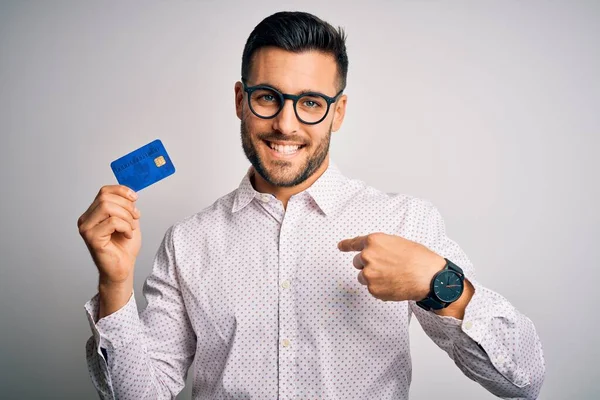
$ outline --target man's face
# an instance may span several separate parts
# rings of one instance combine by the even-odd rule
[[[289,187],[301,184],[322,166],[328,155],[331,132],[339,129],[344,116],[346,96],[340,96],[337,102],[332,104],[325,119],[317,125],[307,125],[297,119],[291,100],[285,100],[283,109],[273,119],[262,119],[253,114],[248,105],[247,95],[243,90],[242,84],[238,82],[235,88],[237,114],[241,121],[241,132],[242,146],[246,156],[255,169],[266,182],[274,186]],[[269,47],[258,50],[254,55],[251,71],[247,81],[248,86],[263,84],[278,89],[281,93],[296,94],[307,91],[319,92],[331,97],[335,96],[339,90],[337,84],[338,80],[337,67],[333,56],[314,51],[295,53],[276,48]]]

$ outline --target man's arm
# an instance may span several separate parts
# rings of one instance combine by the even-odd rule
[[[144,284],[143,293],[149,305],[140,315],[132,293],[127,304],[120,309],[98,320],[99,305],[99,295],[94,296],[85,306],[93,335],[86,344],[86,353],[90,375],[101,399],[156,399],[173,398],[181,391],[185,384],[185,376],[194,356],[196,341],[195,335],[189,321],[177,280],[173,242],[174,226],[167,231],[155,257],[152,272]]]
[[[409,301],[411,309],[430,338],[451,357],[464,374],[479,383],[493,394],[507,398],[533,399],[537,397],[544,379],[545,369],[542,347],[532,322],[518,311],[502,296],[482,286],[475,280],[473,265],[458,245],[446,236],[444,223],[439,212],[430,202],[413,197],[405,214],[397,236],[378,232],[339,241],[338,247],[342,252],[358,251],[353,260],[354,267],[360,270],[357,278],[374,297],[386,301]],[[446,265],[446,257],[463,270],[466,279],[464,292],[459,300],[446,309],[437,313],[423,310],[415,302],[425,298],[430,291],[432,278]]]
[[[455,363],[466,376],[476,381],[496,396],[510,398],[536,399],[543,383],[545,372],[545,363],[541,344],[532,321],[518,311],[504,297],[480,285],[475,279],[473,265],[457,244],[446,236],[444,223],[439,211],[429,202],[429,215],[426,228],[427,237],[425,245],[440,256],[451,260],[463,269],[466,277],[465,291],[459,300],[446,309],[437,312],[425,311],[413,301],[409,302],[413,312],[429,337],[453,359]]]

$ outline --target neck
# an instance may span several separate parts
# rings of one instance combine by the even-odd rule
[[[284,187],[272,185],[263,178],[253,169],[250,180],[255,190],[262,193],[268,193],[272,194],[283,203],[284,211],[287,207],[287,204],[290,198],[290,197],[307,189],[326,171],[329,165],[329,156],[327,156],[322,164],[310,177],[300,184],[292,187]]]

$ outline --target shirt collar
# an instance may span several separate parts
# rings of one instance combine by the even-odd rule
[[[251,183],[250,178],[253,173],[253,168],[254,167],[250,166],[247,171],[245,175],[240,183],[238,188],[236,192],[233,204],[232,211],[234,213],[246,207],[252,200],[255,196],[259,194],[253,187]]]
[[[330,215],[335,210],[336,206],[340,203],[341,187],[344,181],[344,177],[336,164],[330,159],[328,169],[305,191],[310,195],[321,210],[326,215]]]
[[[309,194],[324,214],[328,215],[335,210],[340,192],[340,187],[343,182],[344,177],[335,163],[330,159],[328,167],[326,170],[305,192]],[[244,208],[256,197],[262,194],[255,190],[250,179],[255,170],[250,166],[240,183],[235,195],[232,211],[234,213]]]

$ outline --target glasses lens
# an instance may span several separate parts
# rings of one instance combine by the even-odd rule
[[[297,103],[296,107],[299,118],[303,121],[307,123],[313,123],[318,121],[322,119],[326,114],[328,105],[325,99],[319,96],[313,95],[308,95],[300,98]]]
[[[255,113],[262,117],[269,118],[273,116],[278,112],[280,107],[281,107],[280,98],[278,94],[272,90],[268,89],[258,89],[251,93],[250,100],[251,106]]]

